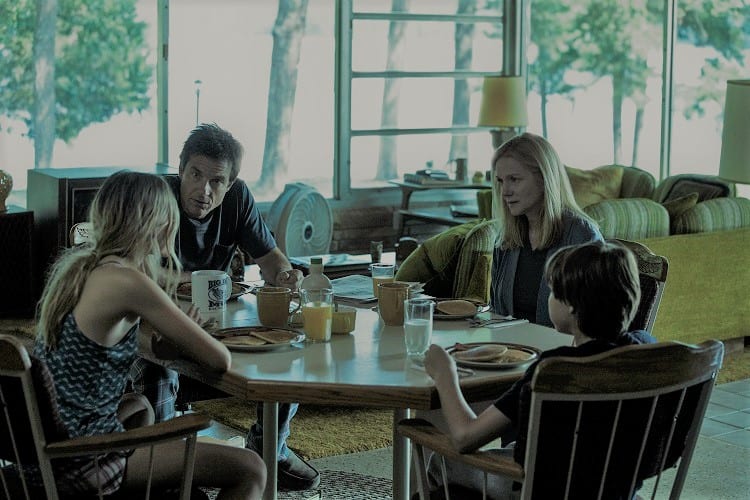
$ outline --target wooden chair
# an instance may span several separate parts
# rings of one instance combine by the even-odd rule
[[[53,460],[64,457],[96,456],[115,451],[149,447],[151,451],[151,474],[154,460],[153,445],[181,439],[185,441],[184,470],[179,498],[186,500],[190,498],[197,432],[210,426],[210,419],[202,415],[183,416],[166,422],[116,433],[84,437],[70,438],[55,418],[57,408],[53,385],[46,366],[37,359],[30,357],[22,342],[13,336],[0,335],[0,465],[6,465],[0,469],[0,498],[17,498],[30,499],[47,498],[53,500],[59,498],[58,490],[54,475]],[[43,490],[31,484],[21,469],[8,464],[39,467],[43,484]],[[149,499],[150,479],[144,496]],[[162,498],[163,492],[155,492],[154,497]]]
[[[641,290],[641,299],[635,316],[629,327],[630,330],[645,330],[651,332],[656,319],[659,306],[666,284],[668,269],[668,261],[666,257],[654,254],[649,248],[638,242],[620,239],[612,239],[627,247],[635,254],[638,265]]]
[[[80,222],[72,225],[69,232],[69,246],[72,247],[77,246],[90,241],[90,233],[92,229],[92,226],[90,222]]]
[[[426,421],[415,419],[403,420],[397,430],[412,441],[421,499],[429,499],[423,448],[429,448],[448,460],[458,461],[487,473],[503,475],[521,484],[519,498],[607,498],[633,498],[635,491],[646,478],[656,477],[653,494],[662,483],[670,483],[661,473],[668,468],[676,467],[669,498],[679,498],[688,470],[715,378],[721,364],[724,348],[722,342],[711,340],[696,346],[673,342],[623,347],[585,358],[551,358],[541,361],[536,368],[531,384],[528,432],[519,431],[519,437],[528,437],[527,442],[517,441],[517,452],[525,452],[522,465],[512,458],[481,452],[462,454],[455,451],[449,438]]]

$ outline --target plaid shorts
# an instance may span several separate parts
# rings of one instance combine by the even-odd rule
[[[53,460],[53,472],[58,491],[61,495],[76,497],[80,495],[96,495],[101,487],[102,495],[109,495],[117,492],[122,485],[126,469],[128,452],[114,452],[104,455],[99,455],[96,460],[92,457],[78,457]],[[43,493],[44,489],[41,473],[37,465],[22,466],[23,475],[28,486],[35,492],[32,496]],[[12,472],[10,479],[20,480],[20,468],[12,464],[5,472]],[[0,492],[0,498],[4,497]]]
[[[96,494],[99,490],[100,484],[102,495],[108,495],[114,493],[121,487],[124,478],[128,454],[116,452],[100,456],[95,460],[87,457],[70,459],[66,460],[55,467],[55,477],[60,493],[65,494]]]
[[[153,407],[156,423],[172,419],[176,415],[175,406],[179,384],[178,373],[173,370],[163,367],[139,357],[132,365],[129,374],[132,391],[141,394],[147,398]]]

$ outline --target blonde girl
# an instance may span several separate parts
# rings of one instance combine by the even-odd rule
[[[137,331],[141,320],[148,323],[185,356],[218,372],[227,371],[231,362],[229,350],[199,327],[196,310],[182,311],[171,298],[181,268],[173,250],[179,217],[176,201],[164,180],[154,175],[131,172],[118,172],[105,181],[92,203],[89,216],[92,227],[92,242],[65,252],[51,269],[39,306],[38,331],[35,354],[46,361],[55,382],[61,419],[71,436],[81,436],[120,431],[134,422],[149,422],[153,417],[145,398],[123,396],[129,368],[138,355]],[[219,500],[260,498],[265,484],[265,468],[258,455],[248,450],[199,442],[197,450],[194,485],[220,487]],[[93,467],[92,460],[68,460],[60,465],[56,477],[61,487],[69,494],[96,493],[97,482],[102,481],[105,492],[136,490],[146,483],[148,450],[137,450],[128,456],[113,453],[101,460],[99,469]],[[181,476],[184,447],[179,443],[161,446],[152,486],[157,488],[177,485]]]

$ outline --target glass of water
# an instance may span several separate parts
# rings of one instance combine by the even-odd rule
[[[422,359],[431,342],[434,303],[431,299],[417,298],[405,300],[404,307],[404,318],[405,340],[406,352],[408,357],[413,358]]]

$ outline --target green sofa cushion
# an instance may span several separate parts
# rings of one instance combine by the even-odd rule
[[[666,209],[660,204],[652,200],[643,198],[619,198],[621,199],[606,200],[584,208],[584,212],[597,222],[601,233],[604,238],[616,238],[632,240],[669,235],[670,227],[669,215]]]
[[[711,199],[700,203],[682,213],[672,221],[672,234],[687,234],[703,232],[722,231],[736,229],[744,227],[750,227],[750,201],[746,198],[724,198]]]

